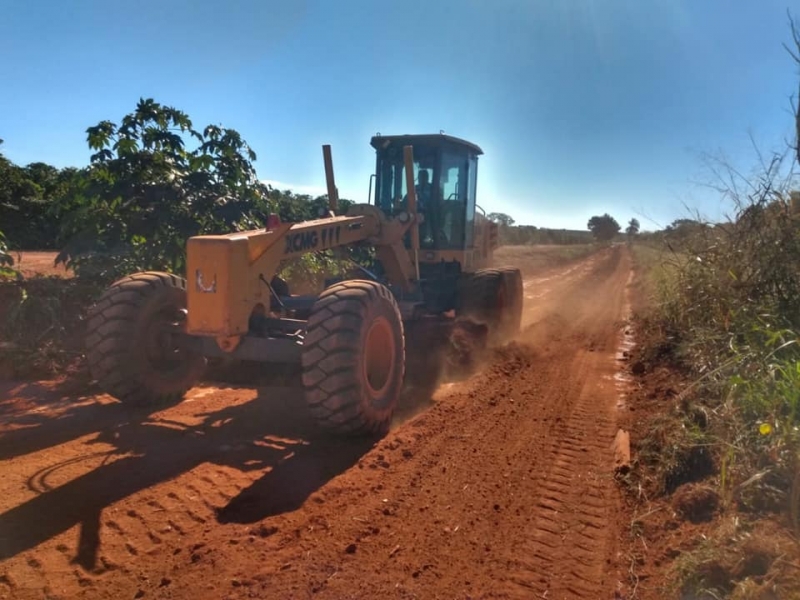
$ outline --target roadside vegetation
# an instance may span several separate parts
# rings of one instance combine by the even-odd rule
[[[684,218],[659,233],[640,235],[632,247],[638,276],[636,326],[641,345],[633,357],[632,372],[641,377],[635,398],[638,422],[634,423],[634,461],[631,471],[619,474],[638,514],[632,525],[632,585],[641,591],[639,575],[646,571],[645,546],[656,563],[671,565],[652,597],[703,598],[800,598],[800,383],[800,179],[797,175],[800,153],[795,146],[788,151],[760,159],[757,175],[745,177],[726,165],[719,165],[720,189],[734,210],[729,220],[719,224]]]
[[[736,214],[730,222],[716,225],[685,222],[653,240],[636,242],[632,248],[637,271],[638,312],[635,323],[642,346],[634,353],[632,371],[643,378],[636,406],[640,420],[633,426],[635,459],[632,471],[621,476],[639,513],[664,510],[664,527],[677,527],[668,514],[692,525],[679,546],[666,549],[675,560],[662,593],[681,598],[788,598],[800,591],[797,585],[798,551],[791,538],[800,534],[800,336],[800,198],[789,193],[796,181],[792,173],[779,177],[782,157],[777,157],[744,197],[737,200]],[[641,521],[633,530],[635,537],[648,538]],[[709,523],[709,528],[697,529],[699,523]]]

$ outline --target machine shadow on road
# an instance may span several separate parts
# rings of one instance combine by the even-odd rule
[[[323,436],[318,432],[312,431],[306,437],[307,441],[291,448],[291,455],[278,463],[250,486],[242,491],[217,513],[220,523],[250,523],[298,509],[308,497],[325,483],[356,464],[360,458],[372,448],[377,440],[373,437],[358,437],[348,440]],[[439,382],[433,379],[404,388],[392,424],[396,426],[431,406],[432,396]]]
[[[297,387],[260,388],[254,399],[204,413],[187,411],[193,402],[182,404],[174,417],[171,409],[155,415],[140,413],[136,419],[129,409],[118,404],[88,404],[75,411],[76,422],[94,423],[91,431],[77,426],[70,432],[58,434],[61,442],[100,430],[94,438],[81,443],[87,452],[39,469],[27,479],[27,487],[39,495],[0,514],[0,560],[9,559],[79,525],[80,531],[74,562],[89,571],[97,565],[103,509],[127,497],[187,473],[205,462],[230,467],[246,472],[263,472],[262,476],[215,512],[219,523],[249,523],[298,509],[313,492],[353,465],[376,444],[374,438],[345,439],[322,436],[308,414]],[[8,455],[23,454],[13,449],[21,447],[27,452],[54,445],[40,440],[59,431],[61,417],[49,422],[44,417],[38,428],[13,432],[14,440],[4,438],[1,447]],[[101,465],[51,489],[46,479],[68,466],[72,469],[82,461],[95,463],[103,457]],[[431,402],[418,388],[402,402],[410,415],[420,411]],[[26,445],[25,435],[38,440]]]
[[[0,382],[0,418],[2,425],[0,432],[0,460],[7,460],[55,447],[82,437],[135,422],[142,423],[154,413],[169,409],[170,405],[162,404],[152,407],[131,407],[110,399],[103,400],[84,389],[79,393],[75,392],[75,384],[67,380],[63,382]],[[224,387],[230,384],[216,384]],[[235,379],[229,382],[235,385]]]
[[[87,435],[133,422],[143,422],[154,412],[168,409],[169,405],[136,409],[113,400],[99,401],[83,380],[74,381],[69,378],[58,382],[0,382],[0,418],[4,431],[0,430],[0,460],[6,460],[54,447]],[[239,384],[263,387],[293,387],[299,385],[299,372],[289,368],[278,374],[265,370],[261,364],[253,364],[243,361],[234,366],[210,365],[207,375],[212,379],[216,387],[235,387]]]
[[[0,460],[6,460],[54,447],[86,435],[133,420],[147,417],[145,411],[135,411],[117,402],[99,402],[90,396],[76,396],[62,391],[60,386],[33,382],[20,384],[6,383],[0,384],[0,397],[11,399],[0,402],[0,418],[6,431],[0,432]],[[20,403],[30,407],[22,411],[18,409]]]

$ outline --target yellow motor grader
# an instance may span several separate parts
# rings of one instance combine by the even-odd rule
[[[521,274],[517,268],[492,269],[492,254],[498,244],[498,226],[484,217],[476,203],[477,162],[482,149],[472,143],[443,134],[376,136],[370,141],[377,154],[374,195],[370,178],[369,203],[352,205],[343,216],[337,214],[338,200],[329,145],[323,148],[329,203],[329,215],[312,221],[285,223],[270,215],[264,229],[220,235],[202,235],[188,239],[186,278],[162,272],[139,272],[113,283],[89,313],[86,344],[89,368],[102,389],[123,402],[138,405],[179,400],[201,375],[208,358],[227,358],[268,363],[300,363],[305,396],[311,414],[323,427],[338,433],[384,433],[388,428],[406,376],[408,338],[411,333],[453,328],[460,319],[482,324],[490,340],[509,339],[519,330],[523,299]],[[276,273],[283,261],[307,253],[358,245],[372,246],[380,269],[359,268],[359,278],[335,281],[317,295],[293,295]]]

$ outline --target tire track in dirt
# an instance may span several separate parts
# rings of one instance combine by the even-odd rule
[[[531,591],[541,597],[597,598],[609,587],[604,587],[603,574],[608,548],[609,513],[613,508],[610,498],[609,442],[615,433],[613,421],[598,414],[593,386],[585,385],[577,392],[578,398],[565,419],[561,435],[553,439],[539,460],[550,468],[529,485],[532,519],[512,545],[517,556],[510,566],[509,578],[514,584],[510,597],[528,598]],[[571,363],[572,368],[592,372],[592,365],[584,357]]]
[[[606,258],[593,259],[573,270],[581,274],[578,278],[564,277],[556,284],[562,286],[553,297],[561,306],[538,306],[535,310],[549,310],[551,319],[539,322],[552,330],[554,313],[573,316],[571,326],[564,320],[555,320],[567,336],[567,344],[559,348],[553,357],[568,366],[567,384],[546,395],[541,404],[560,407],[556,434],[550,438],[537,462],[543,468],[526,483],[524,494],[532,517],[507,546],[514,552],[504,565],[510,585],[503,587],[506,597],[596,598],[609,593],[613,586],[604,579],[606,563],[614,548],[616,531],[609,528],[615,508],[610,455],[610,443],[616,431],[614,415],[614,387],[603,383],[602,374],[615,371],[613,356],[608,352],[624,296],[621,273],[630,268],[625,262],[619,263],[619,253]],[[543,338],[534,325],[522,336],[534,342]],[[551,340],[554,332],[546,331],[544,337]],[[494,575],[500,580],[504,577],[501,571]],[[597,304],[598,295],[604,301]]]

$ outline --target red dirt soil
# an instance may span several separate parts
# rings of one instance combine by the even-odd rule
[[[65,268],[63,264],[55,265],[55,259],[59,253],[50,251],[22,251],[24,252],[11,251],[10,253],[14,261],[14,268],[21,272],[24,277],[32,277],[38,275],[50,276],[71,277],[73,273]]]
[[[441,385],[434,393],[410,389],[391,434],[379,442],[330,440],[316,434],[297,388],[196,387],[181,404],[154,413],[134,412],[105,396],[76,397],[52,383],[0,384],[0,598],[548,598],[614,598],[620,587],[616,575],[624,508],[613,478],[613,442],[617,429],[616,356],[626,305],[631,266],[627,248],[616,246],[549,273],[525,277],[526,308],[522,333],[468,380]]]

